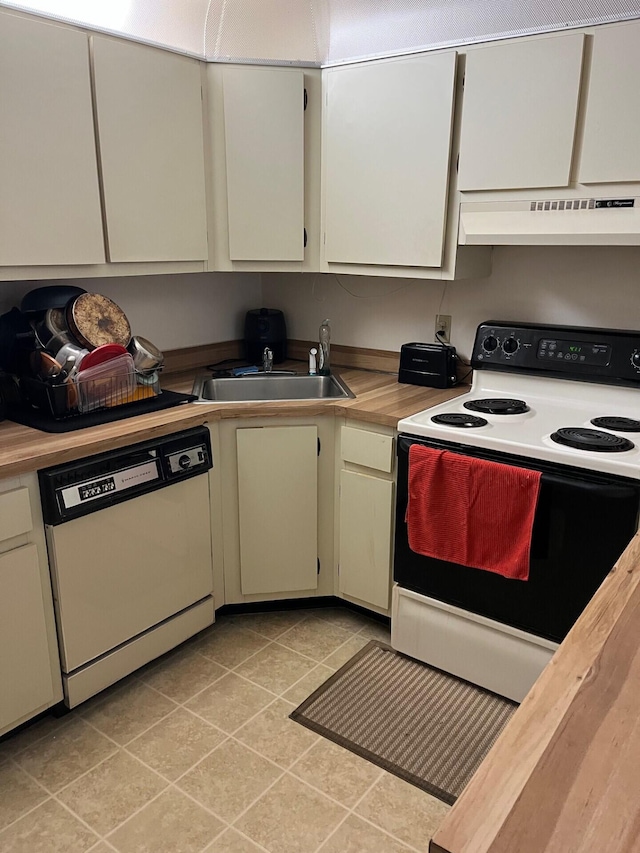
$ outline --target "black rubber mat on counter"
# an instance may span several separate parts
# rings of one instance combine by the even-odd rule
[[[26,406],[22,407],[11,407],[6,416],[8,420],[40,430],[51,433],[63,433],[108,423],[152,412],[170,408],[197,400],[195,395],[163,390],[158,396],[110,408],[82,414],[71,415],[60,419],[54,418],[52,414],[40,409]]]

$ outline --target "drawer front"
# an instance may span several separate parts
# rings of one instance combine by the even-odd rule
[[[343,426],[341,430],[341,457],[344,461],[389,473],[393,470],[393,437],[391,436]]]
[[[31,531],[33,527],[28,489],[23,487],[8,492],[0,493],[0,542]]]

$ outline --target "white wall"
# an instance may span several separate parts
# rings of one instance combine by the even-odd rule
[[[260,274],[238,273],[201,273],[193,274],[145,276],[58,281],[5,282],[0,284],[0,314],[19,304],[23,295],[36,287],[70,284],[79,286],[90,292],[99,292],[116,302],[127,315],[134,333],[149,339],[161,349],[166,350],[238,339],[243,337],[244,317],[247,310],[261,306]]]
[[[263,275],[263,304],[285,311],[289,338],[317,341],[318,326],[326,316],[331,320],[332,342],[344,345],[398,351],[404,342],[433,340],[435,314],[442,313],[452,315],[452,342],[463,356],[469,357],[477,324],[489,319],[640,329],[640,248],[574,247],[500,247],[493,249],[493,271],[489,278],[464,281],[444,282],[324,274],[312,275]]]

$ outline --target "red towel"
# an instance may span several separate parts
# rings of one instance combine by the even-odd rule
[[[541,478],[540,472],[478,459],[413,443],[409,451],[409,492],[406,516],[409,545],[414,552],[441,560],[498,573],[509,578],[528,580],[531,537]]]

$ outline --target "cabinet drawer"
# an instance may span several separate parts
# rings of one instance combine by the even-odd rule
[[[393,467],[393,436],[381,434],[343,426],[341,430],[341,459],[347,462],[390,473]]]
[[[30,531],[33,528],[28,490],[25,486],[8,492],[0,493],[0,542]]]

